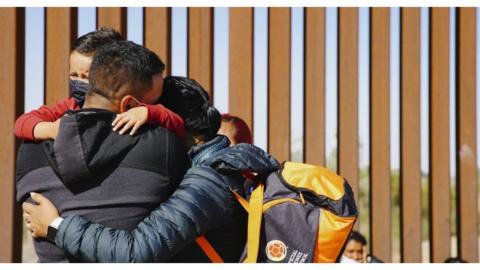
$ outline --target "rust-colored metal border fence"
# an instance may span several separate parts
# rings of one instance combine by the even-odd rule
[[[476,8],[457,8],[456,37],[456,63],[449,62],[449,8],[430,8],[429,109],[430,188],[429,205],[430,257],[432,262],[441,262],[450,255],[450,198],[449,107],[449,67],[454,64],[456,72],[456,156],[457,238],[458,256],[470,262],[478,262],[478,224],[476,105]],[[269,8],[268,25],[268,151],[282,161],[290,159],[290,91],[304,91],[304,161],[325,166],[325,27],[326,13],[324,8],[305,8],[304,45],[304,90],[290,88],[290,26],[291,10],[287,8]],[[400,15],[400,213],[400,245],[402,262],[418,262],[422,261],[420,135],[420,8],[401,8]],[[0,159],[2,163],[0,170],[0,262],[21,262],[21,213],[15,201],[15,160],[18,143],[13,134],[14,120],[23,112],[24,86],[25,8],[0,8],[0,30],[2,37],[0,44],[0,56],[3,66],[0,75]],[[370,15],[370,196],[371,253],[388,262],[392,260],[390,146],[390,8],[370,8]],[[356,195],[359,191],[358,94],[358,45],[358,17],[358,8],[338,8],[338,172],[349,180]],[[254,23],[253,8],[229,8],[229,107],[232,114],[240,116],[253,128],[253,30]],[[77,8],[45,8],[45,99],[47,105],[68,96],[68,56],[72,42],[77,36]],[[188,76],[194,78],[213,94],[213,8],[188,8]],[[144,45],[157,53],[168,64],[171,60],[171,8],[144,8]],[[112,25],[126,36],[126,8],[97,8],[97,26]]]

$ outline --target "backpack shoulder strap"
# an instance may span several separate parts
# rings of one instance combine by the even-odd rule
[[[196,242],[208,258],[214,263],[224,263],[223,259],[220,256],[206,238],[203,235],[196,238]]]
[[[235,198],[241,205],[244,209],[246,211],[249,213],[250,211],[249,212],[250,205],[249,207],[249,202],[234,190],[231,187],[230,190],[234,196]]]
[[[195,239],[197,245],[201,248],[205,255],[209,258],[211,262],[216,263],[224,263],[223,259],[221,257],[215,249],[203,234]],[[202,173],[203,174],[209,175],[209,177],[213,177],[212,176],[220,178],[219,174],[213,168],[206,166],[198,166],[200,167],[195,167],[190,170],[195,171]],[[240,202],[240,198],[242,199],[248,204],[240,195],[236,193],[231,189],[230,189],[233,193],[238,201]],[[244,205],[241,202],[242,206]]]
[[[249,202],[248,202],[232,189],[230,189],[234,196],[239,202],[245,210],[249,213],[248,218],[247,257],[243,262],[248,263],[256,263],[257,261],[260,242],[260,234],[263,211],[263,201],[264,185],[263,183],[259,183],[252,193]],[[204,236],[199,236],[196,240],[196,242],[202,250],[213,263],[223,263],[223,261],[213,247]],[[196,167],[196,169],[202,171],[213,174],[218,174],[213,168],[207,167]]]
[[[262,220],[263,210],[263,202],[264,184],[260,183],[254,190],[251,195],[249,205],[248,227],[247,250],[247,256],[243,263],[255,263],[257,262],[259,246],[260,242],[260,232]]]
[[[211,262],[216,263],[224,263],[223,259],[221,257],[218,253],[206,238],[203,234],[195,239],[197,245],[201,248],[205,255],[209,258]],[[198,167],[194,167],[190,169],[190,172],[196,172],[204,175],[210,177],[215,177],[220,178],[219,174],[212,168],[210,167],[204,166],[200,166]]]

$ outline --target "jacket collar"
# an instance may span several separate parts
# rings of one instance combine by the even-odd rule
[[[194,146],[189,150],[188,154],[192,162],[192,167],[204,165],[209,165],[205,163],[207,163],[208,159],[212,157],[220,151],[224,149],[229,147],[230,143],[229,139],[222,135],[217,135],[215,138],[200,145]]]

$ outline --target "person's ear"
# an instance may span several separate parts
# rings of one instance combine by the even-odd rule
[[[132,108],[140,106],[141,103],[134,97],[131,95],[126,95],[121,99],[120,104],[120,112],[122,113],[127,111]]]

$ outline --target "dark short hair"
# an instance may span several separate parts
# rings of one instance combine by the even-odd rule
[[[123,36],[117,31],[112,28],[108,27],[101,27],[101,28],[83,35],[77,38],[74,42],[72,46],[72,50],[74,50],[84,55],[91,56],[101,47],[110,43],[116,41],[124,40]]]
[[[184,120],[185,128],[188,132],[201,137],[205,142],[215,137],[220,127],[221,121],[221,115],[217,109],[210,104],[208,94],[201,85],[194,80],[185,77],[171,76],[164,79],[164,91],[160,101],[163,105],[179,115]]]
[[[119,98],[119,95],[131,94],[137,98],[141,98],[152,86],[152,76],[163,72],[165,65],[155,53],[144,47],[129,41],[117,41],[105,46],[101,47],[95,54],[93,58],[89,73],[90,93],[95,93],[112,100]]]
[[[358,242],[365,246],[366,244],[367,246],[367,241],[365,237],[363,235],[356,231],[352,231],[349,236],[348,241],[353,240]]]

